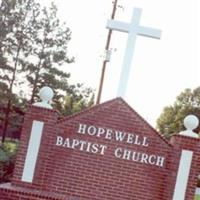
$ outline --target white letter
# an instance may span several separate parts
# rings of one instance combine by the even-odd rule
[[[107,129],[105,138],[111,140],[112,138],[112,130],[111,129]]]
[[[116,141],[123,141],[126,135],[126,133],[125,132],[115,131]]]
[[[141,143],[142,142],[138,141],[139,140],[139,136],[137,135],[135,135],[135,140],[134,144],[139,145],[141,145]]]
[[[82,140],[81,140],[79,141],[81,145],[80,150],[81,151],[83,151],[84,145],[88,144],[84,141]]]
[[[144,153],[142,153],[141,162],[144,163],[148,164],[147,158],[148,160],[148,155]]]
[[[106,148],[107,150],[107,146],[105,145],[100,145],[101,150],[100,154],[103,155],[104,155],[105,151]]]
[[[99,145],[95,143],[96,144],[92,144],[91,149],[92,154],[93,153],[97,153],[98,151],[98,147]]]
[[[134,135],[129,133],[128,135],[127,142],[127,143],[131,143],[132,144],[133,143],[133,139]]]
[[[78,133],[85,134],[86,129],[87,125],[85,124],[79,124],[79,126]]]
[[[87,147],[86,152],[90,152],[90,148],[91,144],[89,141],[87,144]]]
[[[71,148],[73,148],[79,145],[79,143],[80,145],[79,140],[75,139],[73,139],[72,146]]]
[[[130,159],[131,151],[130,150],[126,150],[125,148],[123,155],[123,159],[131,160]]]
[[[156,156],[155,155],[151,155],[151,157],[150,155],[148,160],[151,165],[155,165],[156,161]]]
[[[147,141],[147,136],[146,138],[144,135],[143,140],[142,146],[148,147],[149,145]]]
[[[70,142],[69,138],[66,138],[64,144],[62,145],[63,147],[67,146],[67,148],[72,148],[70,146]]]
[[[121,148],[117,148],[116,150],[115,148],[115,157],[120,158],[122,157],[120,156],[122,155],[118,154],[122,152],[122,149]]]
[[[158,156],[156,165],[162,167],[163,167],[164,163],[164,159],[166,158]]]
[[[139,162],[139,160],[141,153],[139,152],[134,152],[136,151],[132,152],[132,160],[136,162]],[[136,156],[137,156],[137,157],[136,158]]]
[[[57,136],[56,146],[61,146],[63,143],[63,138],[61,136]]]
[[[94,126],[90,126],[89,128],[88,126],[88,134],[92,136],[96,134],[96,128]]]
[[[99,137],[103,134],[105,133],[105,129],[100,127],[98,128],[97,137]]]

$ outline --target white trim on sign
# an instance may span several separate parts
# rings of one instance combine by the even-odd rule
[[[35,170],[36,163],[39,151],[40,143],[41,143],[41,139],[44,123],[44,122],[34,120],[32,126],[32,128],[30,137],[27,152],[24,167],[21,181],[32,183]]]
[[[197,186],[195,193],[196,195],[200,195],[200,188],[198,187]]]
[[[175,188],[174,193],[173,200],[185,200],[185,195],[187,187],[187,185],[189,177],[191,166],[192,161],[193,153],[192,151],[184,150],[182,150],[181,157],[179,164],[178,173],[177,175]]]

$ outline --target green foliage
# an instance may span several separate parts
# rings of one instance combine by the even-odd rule
[[[22,72],[24,72],[29,85],[32,89],[31,96],[31,103],[37,99],[37,94],[40,87],[46,85],[53,88],[57,95],[59,90],[64,91],[69,90],[69,85],[67,80],[71,75],[65,71],[67,64],[73,62],[75,58],[68,58],[68,43],[71,38],[71,32],[65,23],[61,23],[57,16],[57,10],[56,6],[52,3],[50,8],[41,8],[37,3],[33,13],[28,20],[30,25],[31,35],[29,36],[28,47],[30,47],[23,50],[25,59],[20,60],[22,67]],[[61,65],[64,70],[59,69]]]
[[[200,195],[195,195],[195,196],[194,200],[200,200]]]
[[[65,23],[61,23],[57,16],[57,7],[53,2],[49,8],[43,7],[34,0],[2,0],[0,7],[0,112],[0,129],[2,129],[3,135],[10,132],[14,133],[20,130],[20,126],[23,118],[24,105],[28,100],[30,104],[39,99],[37,95],[40,88],[45,85],[49,86],[54,90],[55,96],[53,101],[54,107],[64,114],[73,113],[93,104],[88,99],[92,94],[92,89],[84,88],[81,84],[71,85],[68,82],[70,75],[67,71],[67,67],[69,63],[74,62],[74,58],[68,56],[68,44],[71,38],[71,31]],[[73,105],[72,107],[67,107],[60,104],[64,101],[66,94],[72,97]],[[30,88],[29,95],[27,95],[27,89],[24,88]]]
[[[178,95],[174,104],[175,105],[168,106],[164,108],[162,112],[157,121],[157,128],[164,136],[169,137],[174,133],[177,133],[183,130],[184,130],[183,124],[183,120],[187,115],[192,114],[193,114],[200,118],[200,87],[197,88],[193,90],[189,89],[185,89],[179,96]],[[198,128],[197,132],[200,129]]]
[[[62,115],[70,115],[80,111],[86,108],[91,107],[94,103],[94,94],[93,94],[91,89],[89,88],[84,88],[83,90],[81,85],[79,85],[73,88],[77,91],[75,93],[67,94],[59,99],[56,103],[54,100],[55,107],[59,110]]]
[[[6,182],[10,181],[10,180],[12,176],[13,171],[16,158],[16,154],[18,146],[18,141],[6,141],[5,143],[0,146],[0,183],[2,182]]]
[[[1,109],[5,109],[3,113],[1,113],[1,118],[3,123],[1,124],[2,130],[2,141],[4,140],[6,132],[10,129],[14,129],[20,124],[16,122],[18,122],[20,118],[17,113],[13,110],[18,106],[14,104],[19,100],[18,95],[13,92],[14,88],[19,88],[19,85],[24,83],[22,76],[17,73],[21,69],[21,65],[19,63],[24,50],[28,48],[29,35],[30,35],[29,27],[27,22],[28,14],[33,4],[33,0],[28,1],[24,0],[8,1],[2,0],[0,8],[0,23],[5,31],[1,31],[0,38],[0,87],[1,105]],[[9,123],[12,121],[13,123]]]

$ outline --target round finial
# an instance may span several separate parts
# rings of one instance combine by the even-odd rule
[[[194,115],[189,115],[185,117],[184,120],[184,125],[187,130],[193,130],[197,128],[199,124],[199,119]]]
[[[196,134],[193,130],[197,128],[199,124],[199,122],[198,118],[194,115],[189,115],[184,118],[184,122],[183,122],[186,129],[185,131],[182,131],[178,134],[182,135],[195,138],[199,138],[197,132]]]
[[[41,88],[39,92],[39,95],[41,99],[43,102],[47,102],[51,100],[52,99],[54,95],[53,90],[49,87],[45,86]]]
[[[48,102],[52,99],[54,95],[53,91],[50,87],[44,86],[46,87],[42,87],[39,92],[39,95],[42,101],[40,102],[35,103],[32,105],[36,106],[46,108],[52,109],[52,107]]]

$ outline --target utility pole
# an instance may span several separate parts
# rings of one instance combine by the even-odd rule
[[[96,104],[99,104],[100,103],[102,91],[104,79],[105,73],[106,65],[108,61],[108,60],[105,59],[103,62],[102,70],[101,75],[99,87],[97,99]],[[112,31],[113,30],[109,29],[105,48],[106,54],[109,50],[110,43],[111,39]],[[111,16],[112,21],[114,19],[117,7],[117,1],[119,0],[115,0],[113,3],[113,8]]]

